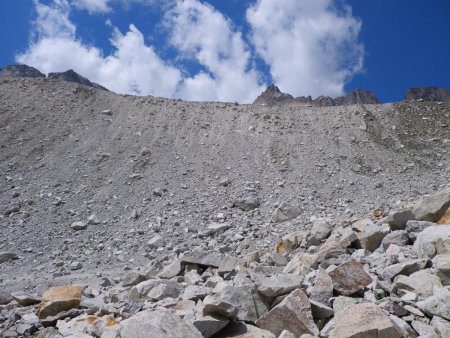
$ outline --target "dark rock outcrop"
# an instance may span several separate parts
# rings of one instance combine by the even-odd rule
[[[279,88],[272,84],[252,103],[257,104],[270,106],[277,105],[301,105],[324,106],[337,106],[357,104],[376,104],[380,103],[377,97],[372,93],[366,90],[359,89],[351,92],[344,96],[338,97],[334,99],[328,96],[320,96],[313,100],[310,96],[303,96],[295,98],[289,94],[281,92]]]
[[[48,79],[57,79],[80,84],[91,87],[107,90],[107,89],[98,84],[92,82],[86,78],[75,72],[75,71],[71,69],[64,72],[59,72],[49,73],[48,75]]]
[[[362,104],[379,104],[380,102],[376,96],[372,93],[371,92],[366,90],[359,89],[357,90],[351,91],[351,92],[344,96],[335,98],[334,101],[335,105],[341,105]]]
[[[275,85],[273,84],[269,86],[268,86],[266,90],[260,95],[257,98],[253,103],[254,104],[266,105],[270,106],[286,102],[290,102],[294,100],[293,96],[292,95],[281,92],[279,88]]]
[[[4,66],[6,67],[0,69],[0,77],[24,77],[41,78],[45,78],[45,75],[43,74],[38,70],[36,68],[25,65],[20,64],[18,65],[12,65]]]
[[[433,101],[446,102],[450,102],[450,94],[448,90],[444,88],[436,87],[419,87],[417,88],[409,88],[405,95],[404,100],[405,101],[419,100],[428,102]]]

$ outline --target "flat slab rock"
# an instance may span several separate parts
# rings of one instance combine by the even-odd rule
[[[180,258],[180,262],[181,266],[188,264],[195,264],[208,267],[218,268],[218,273],[223,274],[231,271],[238,266],[242,265],[244,263],[239,259],[232,256],[219,255],[215,254],[206,254],[200,253],[192,252],[187,254]]]
[[[334,289],[341,294],[346,296],[354,294],[358,291],[363,289],[372,282],[372,278],[364,271],[362,264],[354,260],[350,260],[340,265],[329,273],[332,280]]]
[[[330,333],[329,338],[354,338],[377,337],[384,338],[399,338],[403,336],[399,329],[381,309],[376,305],[372,303],[361,303],[349,307],[336,323],[335,327]]]
[[[141,312],[140,312],[109,329],[105,330],[101,336],[101,338],[153,338],[157,337],[172,338],[203,338],[199,331],[185,323],[182,318],[167,311],[158,311],[146,310]]]

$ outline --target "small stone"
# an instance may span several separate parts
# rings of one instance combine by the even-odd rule
[[[18,255],[16,253],[10,252],[0,252],[0,264],[10,261],[18,259]]]
[[[88,223],[80,221],[75,221],[77,222],[73,222],[70,227],[74,230],[76,230],[77,231],[86,229],[88,227]]]
[[[206,233],[209,235],[213,235],[226,230],[227,229],[229,225],[225,223],[211,223],[207,228]]]
[[[199,317],[195,319],[192,323],[193,326],[201,333],[204,338],[208,338],[212,336],[217,332],[224,328],[229,322],[229,320],[218,318],[217,318],[210,316],[206,316],[202,317]]]
[[[70,265],[70,269],[73,270],[78,270],[82,268],[82,264],[80,262],[74,261],[76,262],[72,262]]]
[[[277,223],[287,221],[295,218],[299,216],[302,212],[300,208],[296,206],[290,204],[286,202],[282,202],[276,209],[273,213],[272,216],[272,221],[273,223]]]
[[[160,248],[165,246],[165,241],[163,237],[162,236],[157,234],[153,238],[148,241],[148,244],[149,248],[154,249]]]
[[[232,206],[240,209],[244,211],[249,211],[258,208],[260,205],[260,200],[256,197],[252,196],[242,199],[238,199],[234,201]]]

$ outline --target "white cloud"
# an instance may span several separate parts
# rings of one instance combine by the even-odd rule
[[[185,80],[180,89],[181,98],[200,100],[210,100],[252,102],[262,89],[259,83],[259,74],[250,64],[251,56],[248,46],[245,45],[240,32],[233,31],[231,22],[211,6],[196,0],[178,1],[175,7],[165,15],[166,25],[170,32],[170,43],[180,52],[182,57],[197,61],[205,70]]]
[[[172,97],[176,91],[181,78],[181,71],[169,65],[159,58],[152,47],[145,44],[143,35],[134,25],[130,25],[128,32],[123,35],[116,28],[110,42],[115,48],[114,54],[105,57],[98,48],[84,44],[75,37],[75,29],[69,19],[69,11],[66,0],[55,0],[51,6],[47,6],[37,3],[38,17],[35,24],[37,31],[37,41],[31,44],[26,53],[15,56],[18,62],[31,65],[46,73],[51,72],[64,71],[71,68],[93,81],[119,93],[123,93]]]
[[[150,5],[154,5],[158,3],[162,5],[165,3],[173,1],[174,0],[165,0],[167,1],[161,0],[71,0],[71,4],[77,8],[87,10],[90,14],[101,13],[107,13],[112,11],[111,4],[119,4],[125,8],[129,8],[132,4],[136,3],[140,3]]]
[[[72,0],[72,4],[76,7],[81,9],[85,9],[89,11],[91,13],[106,13],[110,11],[111,11],[111,9],[109,5],[110,0]]]
[[[345,84],[351,77],[362,69],[364,48],[358,41],[358,36],[362,23],[353,17],[349,8],[344,11],[338,10],[333,6],[336,1],[330,0],[258,0],[254,5],[248,8],[246,15],[252,30],[251,39],[257,52],[269,67],[274,81],[283,90],[296,96],[305,95],[310,95],[314,96],[323,95],[337,96],[343,94]]]
[[[48,6],[33,0],[37,13],[32,42],[27,51],[15,57],[18,62],[31,65],[45,73],[73,69],[91,80],[119,93],[162,96],[192,100],[236,101],[244,103],[252,102],[264,88],[249,43],[269,67],[273,80],[284,91],[296,95],[342,95],[345,84],[354,74],[361,70],[364,50],[358,39],[361,23],[353,17],[349,9],[338,11],[333,5],[337,0],[258,0],[248,8],[246,15],[252,31],[247,42],[229,19],[205,2],[198,0],[76,0],[53,0]],[[120,4],[125,7],[137,3],[148,5],[161,4],[165,15],[163,19],[170,39],[166,42],[176,49],[177,59],[168,61],[161,59],[154,47],[146,44],[143,34],[132,23],[123,34],[110,23],[105,25],[113,30],[110,40],[114,52],[105,56],[99,48],[84,43],[76,34],[76,26],[70,19],[71,10],[83,8],[91,13],[104,13],[112,10],[111,4]],[[201,70],[194,74],[182,69],[187,61],[196,63]]]

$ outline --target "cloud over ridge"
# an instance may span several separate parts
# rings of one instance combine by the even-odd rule
[[[305,0],[258,0],[247,8],[246,16],[249,32],[235,27],[233,21],[204,0],[172,0],[165,3],[161,18],[162,26],[167,37],[164,48],[172,48],[177,56],[171,59],[165,59],[158,53],[160,46],[147,44],[145,35],[133,23],[129,23],[128,31],[124,32],[113,26],[110,39],[112,52],[106,56],[100,48],[86,43],[77,35],[77,24],[71,20],[71,12],[84,9],[91,15],[97,14],[108,15],[119,3],[131,6],[137,3],[151,5],[160,0],[53,0],[48,6],[37,0],[33,0],[37,15],[30,45],[26,51],[16,56],[18,62],[31,65],[46,73],[53,71],[62,71],[72,68],[89,79],[119,93],[150,95],[197,100],[252,102],[267,83],[263,82],[264,75],[254,61],[259,58],[267,65],[273,80],[283,90],[295,95],[324,95],[337,96],[343,93],[345,84],[362,69],[364,46],[357,40],[362,23],[352,16],[350,8],[336,9],[334,0],[318,0],[313,2]],[[198,64],[195,71],[185,66],[185,61]]]

